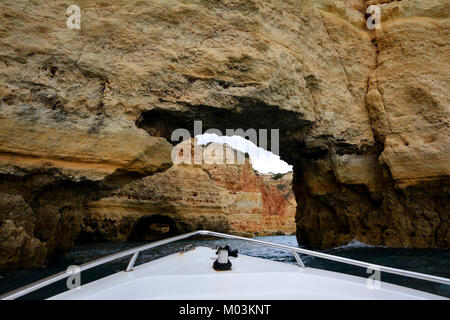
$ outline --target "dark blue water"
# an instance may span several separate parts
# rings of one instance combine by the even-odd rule
[[[450,249],[398,249],[379,247],[372,247],[356,242],[345,246],[324,251],[330,254],[341,256],[387,266],[450,278]],[[0,271],[0,294],[4,293],[64,270],[71,265],[78,265],[107,255],[143,244],[135,242],[125,243],[95,243],[79,244],[68,254],[57,261],[42,268],[17,270],[6,270]],[[137,260],[138,265],[179,251],[189,244],[215,247],[220,244],[228,244],[233,248],[237,248],[241,254],[295,264],[295,260],[291,253],[281,250],[260,246],[237,240],[183,240],[143,252]],[[450,298],[450,286],[381,273],[381,281],[392,283],[436,294]],[[307,267],[318,268],[350,274],[366,278],[369,276],[364,268],[356,267],[309,256],[301,256]],[[125,269],[130,258],[125,258],[83,272],[81,276],[81,283],[84,284]],[[27,295],[22,299],[44,299],[67,290],[66,281],[62,280],[57,283]],[[297,246],[296,238],[291,236],[256,237],[265,241]]]

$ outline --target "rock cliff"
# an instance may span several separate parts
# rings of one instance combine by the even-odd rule
[[[104,240],[112,241],[135,240],[154,240],[182,233],[203,229],[249,236],[258,235],[291,234],[295,233],[295,223],[296,203],[292,188],[292,172],[284,175],[260,175],[253,170],[249,158],[245,158],[245,163],[226,164],[223,162],[199,165],[187,164],[174,165],[166,171],[131,182],[109,196],[89,204],[85,211],[79,240],[83,241]],[[215,148],[213,143],[204,149],[204,154],[212,154],[207,150]]]
[[[450,240],[449,217],[450,202],[449,75],[449,0],[315,0],[293,1],[222,0],[194,1],[184,0],[72,1],[81,7],[81,30],[67,28],[66,1],[3,0],[0,4],[0,261],[0,267],[34,266],[69,249],[80,225],[80,211],[86,204],[103,198],[132,181],[167,169],[170,165],[171,133],[175,128],[185,128],[193,132],[193,120],[203,120],[203,129],[218,128],[224,133],[226,128],[280,129],[280,156],[294,166],[294,188],[298,205],[296,217],[298,243],[322,248],[343,244],[354,238],[367,243],[406,247],[448,247]],[[376,3],[381,10],[381,29],[367,30],[365,8]]]

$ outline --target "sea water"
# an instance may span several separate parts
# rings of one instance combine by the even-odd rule
[[[402,249],[370,246],[357,241],[352,241],[348,245],[321,251],[330,254],[365,261],[371,263],[450,278],[450,249]],[[2,294],[67,269],[70,265],[79,265],[107,255],[144,244],[136,242],[113,243],[109,242],[79,243],[65,256],[55,261],[47,263],[45,267],[33,269],[9,270],[0,270],[0,294]],[[219,245],[229,244],[232,249],[238,249],[239,253],[251,256],[287,263],[296,264],[296,260],[290,252],[237,240],[222,239],[218,240],[184,240],[151,249],[140,253],[136,265],[150,261],[180,251],[189,244],[196,246],[200,245],[214,248]],[[421,280],[392,275],[382,272],[379,280],[424,291],[450,298],[450,286]],[[350,274],[366,278],[372,275],[365,268],[357,267],[310,256],[300,255],[306,266]],[[126,268],[130,257],[105,264],[83,272],[81,276],[81,284],[85,284],[111,274],[122,271]],[[23,297],[22,299],[44,299],[67,290],[66,281],[63,280]],[[293,246],[297,246],[296,236],[268,236],[254,238],[260,240]]]

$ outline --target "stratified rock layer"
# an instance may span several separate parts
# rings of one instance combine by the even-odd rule
[[[295,232],[295,221],[296,205],[292,188],[292,173],[281,175],[258,175],[253,169],[247,157],[243,164],[227,164],[223,162],[199,165],[185,164],[175,165],[166,171],[130,183],[116,191],[113,195],[91,203],[87,207],[81,230],[80,240],[110,240],[114,241],[133,240],[154,240],[177,234],[203,229],[249,236],[256,235],[291,234]]]
[[[280,129],[280,156],[295,167],[294,185],[297,201],[297,236],[300,244],[322,247],[341,245],[354,238],[373,244],[408,247],[448,247],[450,241],[449,220],[450,141],[449,136],[449,0],[371,0],[367,1],[347,0],[261,1],[251,0],[201,1],[102,1],[81,1],[81,30],[67,29],[66,1],[3,0],[0,4],[0,188],[5,209],[15,199],[22,198],[24,211],[13,219],[2,213],[0,250],[1,266],[40,265],[44,258],[68,251],[79,228],[80,208],[134,179],[167,169],[170,165],[170,146],[168,142],[174,129],[185,128],[193,134],[193,120],[202,120],[203,129]],[[382,21],[381,29],[367,30],[365,18],[366,8],[372,4],[380,4]],[[44,248],[37,255],[20,254],[31,248]],[[23,226],[34,219],[34,228]]]

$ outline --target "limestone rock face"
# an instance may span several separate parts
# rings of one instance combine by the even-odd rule
[[[35,220],[36,220],[34,213],[21,196],[9,194],[0,193],[0,268],[9,267],[34,267],[42,265],[46,257],[46,246],[38,238],[34,237]]]
[[[448,247],[450,239],[449,220],[450,128],[449,100],[448,93],[449,85],[448,62],[450,1],[422,1],[411,0],[407,1],[366,1],[366,5],[377,4],[381,9],[382,29],[369,31],[376,54],[375,64],[368,77],[366,104],[375,142],[374,148],[352,154],[332,153],[318,159],[302,159],[303,165],[298,171],[297,198],[299,205],[297,219],[299,242],[319,247],[328,247],[343,244],[354,238],[371,244],[404,247]]]
[[[296,204],[294,195],[292,189],[292,183],[293,173],[284,174],[281,179],[276,175],[271,174],[267,175],[262,175],[256,174],[248,161],[243,165],[203,165],[204,169],[211,177],[217,185],[226,209],[230,225],[230,232],[245,235],[261,235],[284,234],[292,234],[295,230],[295,220],[294,222]]]
[[[154,237],[158,238],[158,232],[150,229],[164,223],[169,228],[162,234],[166,236],[194,230],[211,228],[222,231],[227,230],[228,226],[217,187],[212,184],[210,178],[201,168],[184,166],[174,166],[164,172],[156,174],[150,177],[143,178],[126,185],[110,196],[89,204],[83,222],[81,240],[111,240],[118,241],[130,239],[141,240],[150,240]]]
[[[103,101],[108,91],[108,78],[113,79],[114,75],[104,70],[93,61],[81,63],[82,36],[75,41],[63,22],[65,9],[62,3],[23,1],[3,1],[0,5],[0,191],[0,239],[0,267],[25,267],[42,265],[47,258],[55,257],[70,250],[79,231],[82,216],[80,209],[87,203],[136,178],[167,169],[171,164],[170,154],[172,147],[164,138],[150,136],[147,132],[136,127],[134,121],[126,116],[125,108],[119,107],[113,112],[103,110]]]
[[[1,229],[21,235],[12,247],[24,248],[25,237],[44,243],[48,257],[67,251],[78,231],[83,205],[101,199],[133,180],[167,169],[170,165],[171,137],[173,130],[183,127],[193,133],[193,120],[202,120],[202,129],[279,129],[279,155],[295,167],[294,187],[297,203],[297,236],[300,244],[321,247],[341,245],[354,238],[373,244],[408,247],[448,247],[450,239],[449,222],[450,151],[449,144],[449,0],[333,0],[275,1],[243,0],[207,1],[178,0],[81,1],[81,30],[69,29],[66,24],[67,1],[2,0],[0,6],[0,193],[21,197],[33,212],[35,219],[33,231],[17,224],[18,220],[2,218]],[[368,30],[366,26],[366,7],[379,4],[382,21],[381,29]],[[29,263],[13,258],[11,264]],[[167,230],[161,225],[154,230]]]
[[[281,176],[267,175],[258,175],[253,169],[248,159],[242,164],[205,164],[201,165],[185,164],[175,165],[166,171],[131,182],[118,190],[113,195],[88,204],[81,230],[80,240],[110,240],[114,241],[133,240],[154,240],[181,233],[204,229],[250,236],[254,235],[291,234],[295,232],[295,220],[296,204],[292,188],[292,173]]]

